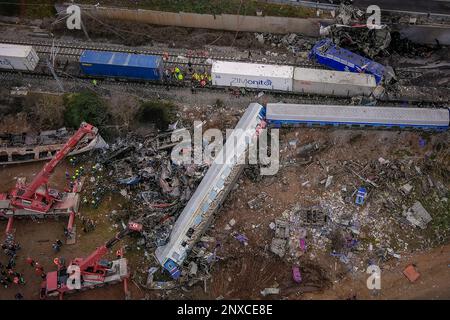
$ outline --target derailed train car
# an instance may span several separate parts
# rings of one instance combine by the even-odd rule
[[[176,279],[181,276],[179,268],[198,239],[205,230],[212,218],[214,213],[219,207],[229,192],[234,187],[234,182],[239,176],[244,166],[242,159],[245,159],[247,147],[240,148],[239,146],[248,146],[248,138],[256,134],[260,129],[265,127],[264,115],[264,107],[256,103],[251,103],[239,121],[231,135],[228,137],[224,146],[218,154],[199,185],[181,213],[172,229],[169,242],[164,245],[157,248],[155,253],[158,260],[163,267]]]
[[[17,45],[1,43],[0,46],[0,69],[16,70],[21,71],[34,71],[39,63],[39,57],[35,51],[32,46]]]
[[[450,110],[446,108],[427,109],[421,108],[399,107],[350,106],[334,105],[289,104],[288,104],[267,103],[266,118],[268,125],[276,127],[291,126],[300,126],[302,125],[311,127],[330,126],[343,126],[351,128],[367,127],[388,128],[392,128],[434,130],[439,131],[448,130],[450,118]]]
[[[375,78],[378,85],[383,80],[386,82],[390,82],[395,76],[393,69],[390,67],[383,66],[383,65],[367,58],[361,56],[343,48],[336,46],[331,39],[327,38],[316,43],[309,54],[310,59],[320,64],[335,70],[342,71],[347,71],[357,73],[363,73],[372,74]]]

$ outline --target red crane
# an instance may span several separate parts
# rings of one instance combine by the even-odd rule
[[[122,257],[113,261],[102,260],[102,257],[116,244],[126,236],[134,232],[141,232],[143,227],[140,223],[130,222],[126,228],[117,234],[103,245],[97,249],[86,258],[76,258],[66,267],[60,264],[58,259],[55,259],[59,270],[47,273],[46,280],[42,283],[40,295],[42,298],[60,295],[61,299],[63,294],[79,290],[89,289],[106,284],[116,283],[122,281],[126,284],[126,280],[129,276],[129,272],[126,259]],[[74,281],[73,269],[77,271],[79,276],[79,287],[69,285]]]
[[[31,183],[27,185],[23,181],[19,180],[14,188],[7,197],[9,200],[9,206],[12,212],[9,218],[8,224],[6,232],[9,233],[12,227],[13,216],[18,215],[22,216],[40,214],[69,214],[69,220],[68,231],[71,232],[75,213],[73,208],[78,206],[78,197],[69,198],[57,190],[48,188],[48,181],[58,164],[68,155],[87,134],[97,135],[98,129],[87,123],[83,122],[78,130],[54,156],[35,177]]]

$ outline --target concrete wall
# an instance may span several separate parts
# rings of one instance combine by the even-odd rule
[[[276,33],[300,33],[309,36],[319,36],[319,21],[326,21],[326,20],[312,18],[308,19],[277,17],[269,17],[247,16],[233,15],[225,14],[216,16],[207,14],[186,13],[182,12],[178,13],[137,9],[139,10],[119,8],[83,6],[83,10],[87,10],[90,14],[94,14],[103,18],[109,18],[132,21],[158,25],[165,25],[194,28],[201,28],[234,31],[263,32]]]

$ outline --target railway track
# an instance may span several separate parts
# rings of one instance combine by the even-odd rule
[[[140,49],[136,50],[118,45],[101,46],[96,44],[92,44],[86,43],[82,45],[59,41],[54,43],[50,41],[11,40],[0,39],[0,43],[16,44],[33,46],[37,53],[42,57],[49,58],[53,45],[57,51],[57,56],[73,61],[78,60],[84,50],[110,51],[156,55],[162,56],[166,53],[162,51]],[[187,66],[188,62],[197,67],[202,67],[206,72],[210,71],[211,66],[208,62],[208,59],[227,61],[263,63],[318,69],[324,69],[322,66],[310,61],[304,61],[295,63],[280,61],[281,59],[275,60],[263,58],[257,59],[242,59],[238,57],[216,56],[208,56],[207,53],[199,54],[195,52],[184,52],[180,51],[176,52],[168,52],[168,60],[165,61],[165,64],[170,67],[175,66]],[[415,68],[412,70],[404,69],[397,71],[397,80],[408,80],[419,77],[429,70],[420,70]]]
[[[69,75],[61,75],[60,78],[65,81],[72,82],[72,84],[80,84],[96,91],[103,90],[109,91],[109,89],[104,86],[114,86],[131,89],[151,89],[149,88],[160,89],[165,85],[162,83],[139,81],[120,81],[104,79],[102,80],[98,80],[99,86],[97,87],[93,87],[88,77],[76,77]],[[19,81],[24,79],[53,81],[54,77],[50,74],[27,72],[23,72],[20,74],[10,71],[0,71],[0,81],[7,80],[11,81],[15,80]],[[317,97],[324,97],[315,95],[281,91],[268,91],[271,93],[276,94],[288,98],[297,98],[302,97],[305,101],[310,99],[312,104],[317,103]],[[413,99],[407,101],[412,104],[417,104],[416,107],[431,108],[448,103],[448,101],[438,101],[419,99],[421,100],[411,100]],[[380,100],[380,103],[388,103],[392,106],[405,106],[405,98],[398,99],[390,97],[387,97]],[[336,104],[349,104],[351,99],[344,97],[325,97],[331,101],[336,102]],[[173,89],[178,88],[190,88],[190,81],[187,80],[183,82],[175,82],[169,86]],[[228,88],[222,87],[217,87],[207,86],[203,88],[197,88],[197,90],[214,90],[222,92]],[[250,92],[256,93],[261,90],[247,88],[246,90]]]
[[[153,50],[145,50],[141,49],[137,50],[117,45],[101,46],[94,44],[75,44],[59,41],[54,43],[50,41],[11,40],[0,39],[0,43],[23,45],[33,46],[37,53],[42,57],[48,58],[50,56],[53,46],[56,50],[57,56],[62,57],[70,61],[77,61],[84,50],[111,51],[129,53],[135,53],[164,56],[166,52]],[[265,63],[317,69],[324,69],[322,66],[310,61],[304,61],[295,63],[291,63],[278,60],[262,59],[242,59],[238,57],[216,56],[209,56],[205,53],[201,55],[194,52],[168,52],[168,60],[164,61],[168,67],[177,66],[187,66],[188,61],[194,66],[203,68],[205,72],[209,72],[211,66],[207,59],[227,61],[261,63]],[[429,70],[420,70],[416,69],[412,70],[404,69],[397,72],[397,80],[408,80],[419,77]]]
[[[58,55],[77,57],[81,56],[82,52],[85,50],[109,51],[164,56],[166,52],[154,50],[132,49],[117,45],[105,46],[91,45],[87,43],[82,45],[73,44],[59,41],[54,43],[49,41],[10,40],[0,39],[0,43],[5,43],[12,44],[33,46],[36,51],[41,54],[50,54],[53,46],[58,49]],[[190,61],[192,65],[203,66],[210,66],[207,62],[208,59],[217,60],[241,62],[264,63],[280,65],[288,65],[309,68],[319,68],[320,66],[310,61],[306,61],[299,63],[293,63],[272,59],[263,58],[259,59],[243,59],[239,57],[234,57],[214,55],[210,55],[206,53],[200,54],[197,52],[187,50],[187,52],[168,52],[168,59],[165,63],[185,65]]]

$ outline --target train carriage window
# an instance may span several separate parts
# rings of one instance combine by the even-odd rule
[[[33,160],[35,157],[34,153],[30,153],[26,154],[23,154],[25,155],[19,154],[12,154],[12,161],[22,161]]]
[[[192,236],[195,231],[193,228],[189,228],[186,234],[186,236],[190,238],[191,236],[192,238]]]
[[[47,151],[42,151],[44,152],[39,152],[39,159],[48,158],[49,156],[49,152]]]

